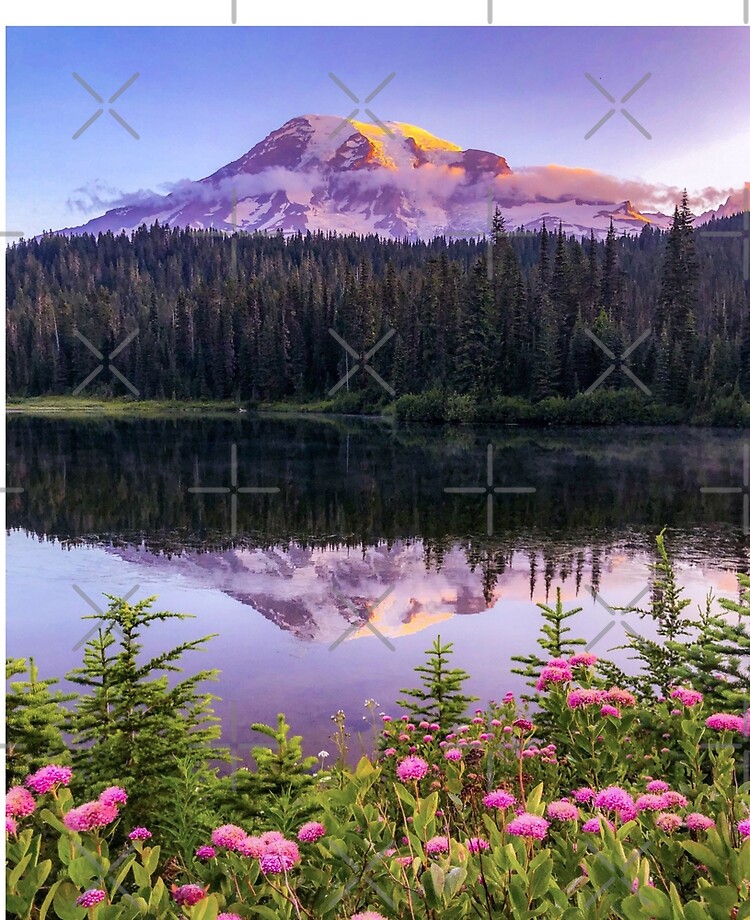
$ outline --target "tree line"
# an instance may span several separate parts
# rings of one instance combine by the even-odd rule
[[[705,406],[720,395],[750,398],[750,351],[749,286],[742,276],[741,239],[704,237],[701,230],[741,231],[742,215],[715,220],[696,231],[687,196],[683,195],[667,232],[645,225],[639,234],[618,236],[611,226],[605,240],[567,235],[560,228],[507,232],[499,209],[487,239],[411,242],[321,233],[219,236],[213,232],[142,226],[130,235],[42,236],[7,249],[7,385],[10,396],[72,394],[101,362],[76,332],[105,356],[103,370],[83,389],[84,395],[129,395],[128,389],[147,399],[231,399],[243,402],[316,398],[367,390],[374,401],[435,390],[487,399],[501,395],[537,402],[552,397],[570,398],[589,389],[614,364],[601,389],[639,388],[667,406]],[[363,354],[377,348],[368,361],[387,389],[360,368],[341,384]],[[131,383],[129,389],[107,365],[107,358],[133,333],[137,333],[112,360],[112,366]],[[331,331],[351,346],[349,353]]]

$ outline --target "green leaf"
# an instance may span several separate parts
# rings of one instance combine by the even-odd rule
[[[69,862],[68,869],[68,874],[73,883],[78,886],[84,888],[90,887],[89,883],[95,878],[99,877],[99,867],[89,858],[85,856],[79,856]]]
[[[26,853],[26,854],[15,867],[8,876],[7,884],[9,891],[15,891],[18,885],[19,880],[28,866],[32,858],[32,853]]]
[[[670,900],[666,894],[658,889],[647,886],[643,886],[639,888],[637,895],[639,901],[648,916],[654,918],[654,920],[672,920],[673,915]]]
[[[725,877],[726,866],[723,860],[712,850],[703,844],[693,841],[682,841],[683,848],[701,863],[718,873],[720,876]]]
[[[446,901],[450,901],[461,887],[467,876],[467,869],[461,866],[450,869],[445,875],[444,896]]]
[[[548,850],[543,850],[546,859],[533,869],[533,874],[531,874],[530,895],[532,899],[544,897],[549,889],[552,875],[553,865],[552,858]],[[537,856],[530,867],[531,872],[533,864],[538,858]]]
[[[47,914],[50,906],[51,906],[57,890],[62,883],[62,880],[58,880],[51,886],[40,908],[38,920],[45,920]]]
[[[79,895],[79,891],[71,882],[63,881],[55,894],[53,901],[53,908],[59,920],[82,920],[86,915],[86,909],[75,904],[76,899]]]

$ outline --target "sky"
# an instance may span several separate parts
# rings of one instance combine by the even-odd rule
[[[483,149],[505,156],[512,169],[553,164],[590,169],[642,183],[644,199],[652,187],[685,187],[707,205],[719,203],[749,180],[750,142],[750,30],[743,28],[279,28],[235,27],[219,28],[8,28],[7,33],[7,227],[20,230],[28,237],[44,230],[80,225],[123,195],[143,190],[165,193],[172,182],[203,177],[236,158],[290,118],[308,113],[348,116],[356,105],[328,75],[333,72],[362,101],[392,73],[396,75],[367,105],[380,120],[409,122],[462,146]],[[72,75],[76,72],[104,101],[104,113],[73,140],[100,105]],[[627,100],[624,107],[652,138],[648,139],[620,113],[621,99],[648,73],[652,74]],[[107,112],[108,101],[135,74],[139,75],[111,105],[138,138]],[[619,111],[588,138],[584,138],[613,105]],[[584,74],[589,73],[617,101],[612,105]]]

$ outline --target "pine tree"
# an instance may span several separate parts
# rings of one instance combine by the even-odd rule
[[[6,781],[9,786],[21,784],[27,775],[50,762],[68,763],[70,758],[61,729],[66,717],[66,711],[62,704],[75,699],[75,694],[49,690],[59,681],[52,678],[40,679],[34,659],[11,659],[6,659],[6,680],[9,684],[5,700],[7,749],[6,756]],[[12,680],[19,675],[23,675],[23,680]]]
[[[407,710],[412,720],[416,722],[423,720],[440,725],[440,731],[445,734],[463,717],[469,703],[475,701],[477,697],[465,695],[462,691],[463,685],[470,675],[462,669],[448,667],[450,657],[453,653],[453,643],[442,643],[439,634],[431,647],[426,653],[427,661],[413,670],[420,675],[422,687],[401,690],[409,699],[397,700],[398,705]]]
[[[211,708],[212,695],[197,690],[202,683],[216,678],[217,670],[204,670],[184,679],[170,682],[167,676],[182,671],[179,661],[187,652],[202,649],[213,635],[189,641],[142,661],[141,632],[154,624],[189,619],[189,615],[165,611],[152,611],[153,597],[132,605],[123,599],[107,595],[110,603],[104,616],[92,615],[83,618],[104,620],[95,637],[86,644],[83,666],[70,672],[67,679],[85,689],[65,725],[75,742],[73,758],[78,786],[89,796],[114,783],[124,785],[129,795],[127,815],[130,825],[145,824],[153,814],[165,810],[170,803],[170,780],[179,774],[178,759],[192,755],[205,766],[211,760],[226,759],[226,751],[211,746],[221,735]]]

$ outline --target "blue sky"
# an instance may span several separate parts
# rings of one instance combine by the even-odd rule
[[[237,157],[291,117],[306,113],[348,115],[355,105],[327,76],[332,71],[363,99],[392,71],[397,75],[368,105],[380,119],[410,122],[462,146],[491,150],[506,157],[511,167],[556,163],[695,190],[739,188],[749,179],[750,125],[747,102],[750,79],[750,30],[746,28],[618,28],[602,29],[508,28],[223,28],[8,28],[7,33],[7,225],[31,235],[45,229],[79,224],[105,208],[79,209],[95,197],[102,202],[139,189],[164,190],[164,183],[200,178]],[[653,74],[625,106],[653,137],[648,141],[618,113],[587,141],[584,136],[611,106],[583,75],[589,71],[618,100],[649,71]],[[135,72],[141,74],[113,106],[141,137],[136,141],[106,112],[74,141],[71,136],[95,113],[98,104],[71,76],[76,71],[106,100]]]

